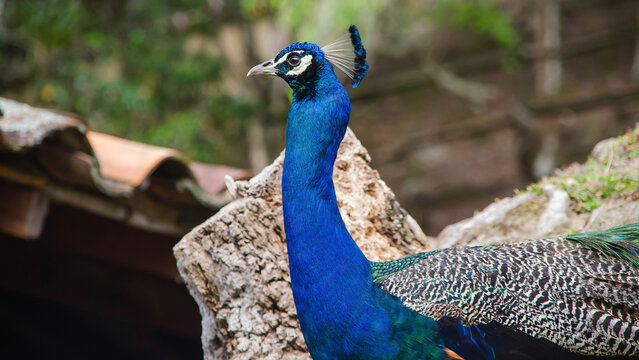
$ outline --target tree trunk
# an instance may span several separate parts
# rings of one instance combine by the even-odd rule
[[[538,20],[535,29],[535,35],[536,41],[545,52],[545,56],[535,64],[536,70],[536,87],[538,94],[543,96],[554,95],[561,89],[562,78],[561,55],[559,51],[561,44],[561,12],[558,0],[543,0],[539,2],[538,15]]]
[[[634,80],[639,80],[639,3],[637,3],[635,13],[635,23],[637,28],[635,38],[635,46],[633,60],[631,70],[631,75]]]

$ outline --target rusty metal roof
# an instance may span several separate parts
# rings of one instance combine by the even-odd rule
[[[89,131],[86,135],[96,154],[99,163],[102,176],[131,184],[133,186],[140,186],[152,171],[164,160],[170,158],[178,159],[182,156],[177,150],[139,143],[97,132]]]
[[[87,124],[77,116],[33,107],[0,97],[0,180],[22,185],[48,194],[49,198],[111,217],[119,218],[133,224],[164,232],[178,233],[201,220],[201,215],[188,217],[194,213],[211,214],[229,201],[229,197],[225,190],[224,176],[228,174],[235,179],[246,179],[252,175],[251,171],[229,167],[190,162],[178,150],[139,143],[109,135],[87,130]]]

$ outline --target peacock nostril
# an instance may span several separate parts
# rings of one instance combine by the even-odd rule
[[[271,65],[273,63],[270,61],[268,61],[264,63],[261,65],[264,67]]]

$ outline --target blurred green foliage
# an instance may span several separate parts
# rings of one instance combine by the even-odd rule
[[[377,24],[377,20],[385,10],[395,6],[405,6],[401,4],[391,4],[392,0],[326,0],[322,1],[308,0],[240,0],[240,7],[245,17],[251,19],[260,17],[267,13],[273,14],[278,25],[295,33],[296,40],[309,39],[322,44],[332,40],[334,35],[344,33],[350,24],[357,24],[359,28],[369,31]]]
[[[101,2],[97,1],[55,0],[27,1],[7,1],[4,8],[3,23],[6,33],[12,36],[1,40],[0,68],[20,73],[21,77],[12,79],[10,73],[0,73],[0,90],[12,92],[14,96],[33,104],[77,113],[89,120],[94,129],[144,142],[179,148],[185,151],[191,158],[217,163],[229,154],[230,145],[243,142],[243,119],[254,109],[247,100],[226,95],[218,82],[224,65],[213,44],[216,30],[207,14],[206,2],[193,0],[156,1],[148,0]]]
[[[293,39],[310,39],[325,44],[353,23],[358,24],[363,32],[373,36],[382,32],[404,31],[425,20],[445,28],[450,26],[466,29],[490,37],[502,46],[513,47],[519,40],[506,14],[490,2],[475,0],[438,0],[433,3],[384,0],[240,0],[233,2],[218,0],[173,0],[165,1],[143,0],[0,0],[0,94],[38,106],[49,107],[80,114],[96,130],[148,143],[177,148],[196,160],[247,166],[247,119],[262,109],[256,106],[267,102],[224,89],[223,75],[227,68],[217,42],[218,31],[228,23],[245,25],[256,19],[269,18],[282,29],[291,33]],[[401,30],[388,20],[393,14],[403,22]]]
[[[507,14],[496,5],[490,2],[482,0],[436,0],[430,12],[430,18],[434,23],[444,27],[456,27],[462,29],[466,29],[481,35],[487,35],[499,44],[508,48],[513,48],[519,41],[518,36],[510,21]]]

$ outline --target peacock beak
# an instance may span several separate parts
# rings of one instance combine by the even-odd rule
[[[248,71],[247,76],[267,74],[265,75],[277,75],[280,70],[276,68],[274,63],[274,59],[272,59],[255,66]]]

